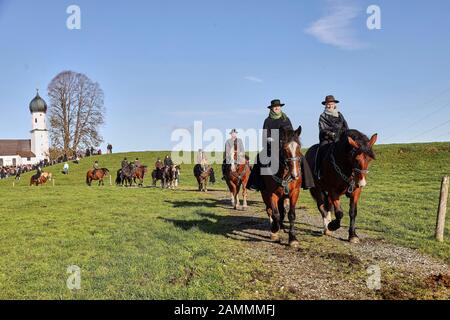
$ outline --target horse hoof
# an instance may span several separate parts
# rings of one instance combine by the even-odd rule
[[[351,237],[349,238],[349,242],[353,244],[358,244],[360,243],[360,239],[356,236]]]
[[[340,221],[336,220],[334,220],[329,223],[328,228],[331,231],[336,231],[341,228]]]
[[[328,229],[324,230],[324,235],[327,236],[332,236],[333,234],[333,232]]]
[[[276,242],[281,242],[280,237],[278,233],[271,233],[271,241]]]
[[[290,241],[289,246],[293,248],[298,248],[299,244],[300,243],[296,240],[292,240],[294,241]]]

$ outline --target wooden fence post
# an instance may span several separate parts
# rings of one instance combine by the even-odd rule
[[[110,186],[112,186],[112,176],[110,175],[109,174]]]
[[[440,194],[440,199],[439,203],[438,214],[436,226],[436,232],[435,236],[437,241],[442,242],[444,241],[445,217],[446,219],[447,202],[448,198],[449,184],[450,177],[448,176],[447,176],[442,179],[441,191]]]

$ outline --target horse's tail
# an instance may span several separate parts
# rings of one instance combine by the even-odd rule
[[[210,182],[214,184],[216,182],[214,169],[211,167],[210,170]]]
[[[89,179],[90,175],[90,171],[88,171],[86,175],[86,184],[89,185],[90,181]]]

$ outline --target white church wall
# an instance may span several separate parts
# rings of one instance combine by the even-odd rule
[[[29,165],[33,165],[37,164],[41,161],[35,157],[31,158],[23,158],[18,155],[14,155],[16,156],[0,156],[0,166],[16,166]]]
[[[21,157],[17,155],[15,156],[0,156],[0,166],[3,161],[3,166],[17,166],[22,165],[21,162]]]

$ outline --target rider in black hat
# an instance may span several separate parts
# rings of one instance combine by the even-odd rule
[[[324,111],[321,115],[319,121],[319,134],[320,146],[318,150],[316,155],[315,168],[315,174],[319,180],[320,178],[320,165],[322,161],[324,146],[331,143],[337,142],[342,134],[350,129],[343,115],[339,111],[337,105],[340,101],[335,99],[333,95],[328,95],[322,103],[325,107]]]
[[[338,141],[341,134],[349,129],[348,125],[343,115],[339,111],[337,105],[340,102],[331,95],[328,95],[322,103],[325,107],[324,111],[321,115],[319,120],[319,124],[320,136],[319,134],[320,144],[323,145]]]
[[[277,99],[272,101],[270,106],[267,107],[270,109],[269,115],[264,122],[263,128],[267,133],[267,138],[264,134],[263,146],[267,151],[267,156],[271,157],[271,146],[274,141],[272,137],[273,135],[273,130],[278,130],[282,129],[287,130],[294,130],[291,122],[287,115],[282,111],[282,107],[286,105]],[[248,185],[250,189],[260,190],[263,186],[260,176],[260,172],[261,166],[258,154],[257,160],[254,166],[249,179]],[[303,178],[302,186],[305,190],[314,187],[314,181],[309,166],[302,156],[301,162]]]

